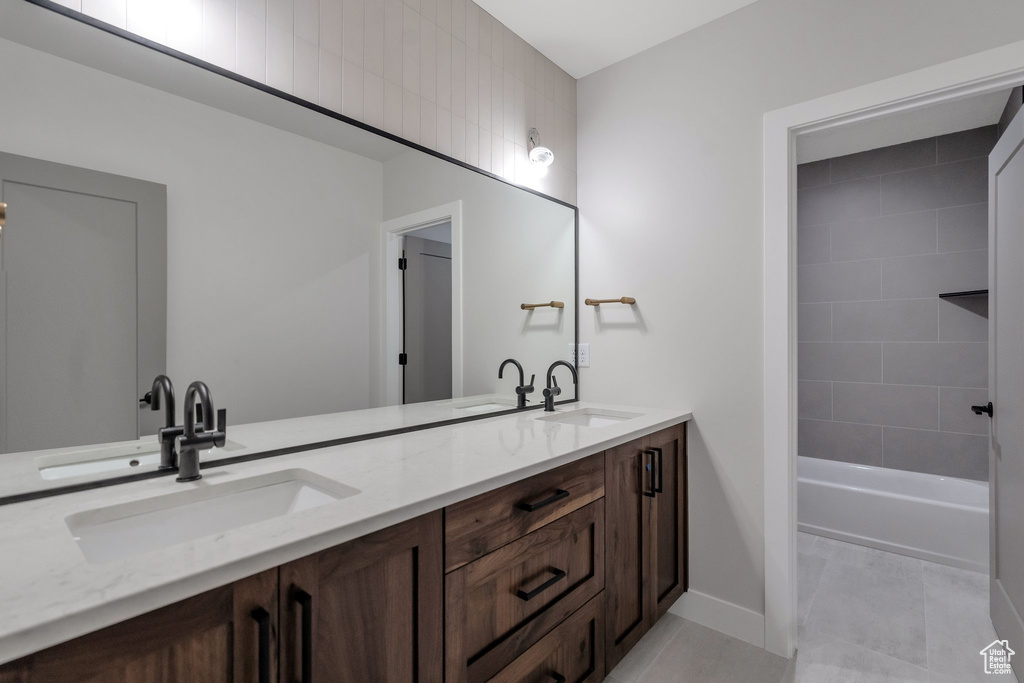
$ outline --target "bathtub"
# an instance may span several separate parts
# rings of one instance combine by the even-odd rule
[[[987,573],[989,562],[989,495],[987,483],[954,478],[803,457],[798,457],[798,529],[802,531],[965,569]]]

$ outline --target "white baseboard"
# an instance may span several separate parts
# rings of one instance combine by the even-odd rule
[[[734,604],[690,589],[668,610],[671,613],[761,648],[765,647],[765,624],[764,615]]]

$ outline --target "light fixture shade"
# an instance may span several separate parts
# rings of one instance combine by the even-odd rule
[[[552,165],[554,158],[554,153],[549,149],[542,146],[537,146],[530,150],[529,156],[532,163],[546,167]]]
[[[540,138],[537,128],[530,128],[528,135],[528,141],[529,157],[531,162],[536,165],[544,167],[550,166],[554,160],[554,154],[550,149],[539,144]]]

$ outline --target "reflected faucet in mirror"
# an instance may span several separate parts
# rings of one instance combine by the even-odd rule
[[[201,478],[199,451],[215,447],[224,447],[226,440],[226,409],[217,410],[217,424],[215,429],[213,418],[215,411],[210,390],[204,382],[194,381],[188,388],[185,395],[185,422],[184,433],[176,439],[178,455],[178,482],[194,481]],[[202,411],[201,431],[196,432],[197,406],[197,397]]]
[[[176,438],[182,434],[185,428],[176,424],[175,409],[175,396],[172,381],[165,375],[159,375],[154,379],[152,390],[146,394],[140,403],[148,403],[153,411],[159,411],[163,406],[165,418],[163,427],[158,430],[157,437],[161,452],[159,470],[165,470],[177,468],[175,445]]]
[[[525,381],[525,374],[522,366],[516,359],[510,358],[502,362],[499,368],[498,378],[502,380],[504,368],[509,364],[513,364],[517,368],[519,375],[519,384],[515,389],[517,396],[517,409],[525,409],[527,401],[526,395],[534,391],[535,373],[532,377],[528,385]]]
[[[573,383],[576,384],[578,380],[577,372],[574,366],[563,360],[559,360],[552,363],[547,372],[546,388],[543,390],[545,410],[545,412],[554,412],[554,398],[561,394],[561,388],[558,386],[557,381],[553,374],[554,369],[560,365],[567,367],[570,371],[572,375]]]

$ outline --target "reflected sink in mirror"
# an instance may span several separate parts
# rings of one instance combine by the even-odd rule
[[[92,563],[104,563],[223,533],[237,528],[314,508],[359,494],[359,490],[301,469],[291,469],[221,484],[195,487],[189,490],[75,514],[66,518],[66,524],[86,559]]]
[[[586,408],[536,418],[541,421],[553,422],[594,428],[610,426],[631,419],[642,416],[641,413]]]
[[[487,398],[483,399],[473,399],[462,401],[453,401],[452,406],[457,409],[471,414],[501,411],[514,409],[516,405],[515,401],[510,399],[508,400],[493,398]]]
[[[35,461],[41,477],[45,480],[57,480],[80,476],[104,474],[110,476],[114,476],[152,470],[159,466],[160,458],[160,447],[155,441],[146,440],[138,442],[109,446],[100,446],[83,449],[70,450],[39,457]],[[228,440],[223,447],[201,451],[201,461],[220,452],[227,452],[244,449],[244,445]]]

